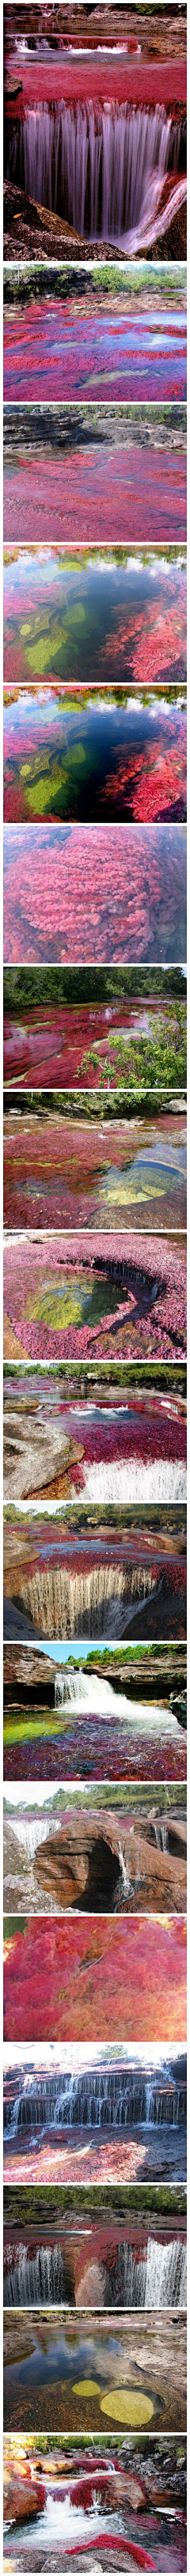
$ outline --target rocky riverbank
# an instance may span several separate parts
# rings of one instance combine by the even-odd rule
[[[93,242],[93,246],[62,218],[32,201],[28,194],[7,180],[4,186],[4,256],[7,260],[15,258],[56,259],[66,261],[69,255],[84,263],[87,258],[108,262],[113,261],[113,243],[98,240]],[[185,259],[187,250],[187,225],[186,202],[183,201],[168,227],[149,248],[148,254],[149,260],[162,259]],[[125,255],[121,245],[114,245],[114,264],[120,265]]]

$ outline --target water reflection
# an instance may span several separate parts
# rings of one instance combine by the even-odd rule
[[[67,698],[59,689],[40,686],[35,691],[14,689],[6,691],[4,711],[4,816],[9,820],[39,819],[53,816],[88,821],[133,818],[147,824],[147,820],[186,820],[186,701],[183,693],[152,694],[145,691],[132,697],[94,691],[91,697],[81,690],[77,700],[72,690]]]

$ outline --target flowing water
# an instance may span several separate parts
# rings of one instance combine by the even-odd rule
[[[47,411],[34,409],[30,440],[26,430],[27,412],[25,407],[24,435],[21,422],[15,439],[11,408],[9,414],[8,454],[4,465],[4,535],[6,544],[11,539],[49,541],[53,539],[74,543],[114,541],[121,544],[125,535],[138,544],[145,539],[182,543],[186,538],[186,468],[183,420],[177,436],[173,438],[168,402],[168,435],[162,443],[158,420],[156,467],[153,432],[149,437],[148,478],[146,443],[141,437],[139,412],[139,442],[128,444],[126,423],[125,442],[121,445],[118,431],[113,446],[100,435],[90,442],[80,428],[78,446],[71,436],[71,453],[62,454],[59,444],[59,415],[54,450],[47,450],[46,431]],[[176,374],[173,366],[173,381],[183,395],[183,348],[176,355]],[[41,443],[37,443],[37,422],[41,423]],[[118,417],[118,401],[115,413],[116,424]],[[158,355],[158,392],[159,396],[159,359]],[[39,356],[42,364],[42,342]]]
[[[142,1000],[141,994],[114,1000],[101,1005],[89,1003],[72,1005],[59,999],[59,985],[58,981],[58,1000],[54,1002],[50,999],[24,1007],[20,1001],[17,1016],[6,1007],[4,1018],[4,1085],[32,1083],[33,1090],[57,1087],[81,1089],[87,1080],[89,1090],[94,1090],[101,1077],[115,1087],[118,1064],[120,1080],[135,1069],[137,1048],[144,1055],[146,1076],[146,1039],[150,1040],[153,1059],[158,1044],[164,1054],[167,1044],[175,1051],[179,1022],[179,1003],[161,994]],[[93,1418],[93,1426],[103,1420],[104,1432],[113,1406],[113,1389],[111,1409],[108,1389],[106,1406],[94,1401],[88,1403],[76,1402],[75,1419],[83,1425]],[[54,1399],[58,1415],[61,1407],[66,1425],[73,1426],[73,1404],[64,1399],[64,1380],[59,1388],[49,1381],[49,1402],[52,1411]],[[114,1399],[114,1420],[118,1423],[129,1412],[124,1400],[121,1405],[117,1389]],[[181,1044],[185,1048],[186,1026],[186,1002],[182,1003],[180,995]],[[43,1379],[40,1401],[45,1417],[47,1402],[47,1376]],[[138,1419],[137,1391],[131,1398],[129,1385],[129,1398],[133,1421]],[[38,1373],[32,1380],[32,1391],[39,1404]],[[159,1418],[159,1400],[155,1394],[153,1422]],[[23,1369],[21,1391],[24,1404],[26,1394],[26,1376]],[[169,1428],[169,1406],[166,1398],[166,1413]],[[15,1406],[17,1400],[14,1386]]]
[[[20,410],[15,434],[15,411],[8,416],[8,441],[13,428],[15,475],[19,458],[20,527],[12,514],[5,535],[40,538],[100,539],[103,512],[102,536],[141,540],[186,536],[186,524],[177,525],[179,461],[173,453],[172,416],[168,410],[168,449],[162,442],[162,415],[158,416],[159,439],[154,447],[154,416],[147,410],[143,423],[134,421],[134,444],[132,440],[132,415],[119,420],[115,409],[115,435],[113,439],[113,404],[152,404],[187,399],[186,316],[172,299],[164,304],[162,286],[156,311],[153,294],[146,311],[142,303],[139,280],[138,310],[130,312],[124,292],[109,298],[94,292],[92,311],[77,297],[75,312],[64,295],[61,282],[59,296],[49,292],[51,272],[47,273],[46,291],[39,293],[24,294],[4,310],[4,397],[13,407],[18,399],[26,411]],[[65,405],[78,403],[85,404],[84,416],[72,409],[69,422]],[[47,405],[46,413],[36,411],[36,380],[38,385],[38,404]],[[34,459],[31,476],[28,455],[29,440]],[[173,527],[169,495],[173,483]],[[49,406],[54,394],[54,418]],[[57,406],[64,403],[63,420]],[[35,404],[33,419],[28,405]],[[93,414],[85,407],[93,402]],[[31,498],[34,514],[30,523]],[[149,448],[147,484],[147,439]],[[51,452],[48,460],[48,431]],[[105,420],[105,402],[109,411]]]
[[[89,2535],[91,2547],[109,2525],[109,2511],[98,2504],[98,2496],[91,2505],[89,2517],[81,2502],[79,2508],[71,2499],[69,2493],[64,2497],[60,2496],[58,2501],[51,2493],[46,2499],[46,2506],[35,2519],[34,2524],[22,2523],[21,2534],[17,2526],[16,2537],[16,2552],[21,2539],[24,2554],[31,2550],[32,2556],[32,2565],[36,2549],[41,2550],[41,2543],[46,2553],[50,2548],[59,2552],[59,2565],[61,2566],[61,2547],[65,2556],[65,2548],[71,2543],[75,2555],[77,2547],[86,2542],[89,2549]],[[111,2510],[111,2533],[117,2535],[123,2532],[123,2516]],[[53,2554],[52,2565],[58,2563]],[[37,2562],[41,2568],[41,2555]],[[135,2568],[135,2552],[133,2563]]]
[[[90,2308],[96,2307],[99,2291],[101,2307],[122,2309],[144,2308],[150,2310],[167,2307],[184,2308],[186,2304],[187,2281],[186,2272],[186,2247],[177,2239],[162,2244],[150,2236],[142,2259],[135,2259],[132,2247],[124,2242],[119,2248],[110,2278],[108,2265],[101,2266],[101,2254],[95,2269],[94,2296],[89,2275]],[[41,2303],[75,2305],[75,2298],[71,2298],[67,2267],[61,2244],[53,2246],[40,2245],[33,2257],[26,2245],[22,2244],[16,2261],[11,2260],[4,2279],[4,2307],[36,2306]],[[77,2306],[89,2305],[86,2275],[84,2291],[80,2299],[78,2288]]]
[[[14,1814],[11,1820],[12,1829],[15,1837],[18,1838],[19,1845],[24,1846],[24,1850],[32,1861],[35,1856],[38,1845],[47,1839],[50,1831],[50,1818],[43,1819],[43,1816],[32,1818],[21,1816],[18,1822]],[[51,1817],[51,1835],[56,1829],[56,1821]]]
[[[57,1114],[53,1098],[51,1115],[40,1116],[34,1107],[19,1116],[19,1094],[16,1108],[4,1112],[4,1227],[35,1227],[37,1214],[39,1227],[71,1227],[78,1222],[90,1231],[100,1223],[102,1234],[108,1226],[132,1223],[135,1231],[140,1224],[159,1233],[174,1225],[177,1230],[186,1227],[186,1116],[170,1114],[140,1123],[137,1115],[124,1125],[120,1120],[101,1126],[100,1117],[92,1121],[90,1136],[80,1113],[78,1128],[72,1118],[64,1119],[64,1104]]]
[[[104,1504],[146,1499],[183,1501],[186,1497],[186,1421],[177,1400],[172,1404],[161,1398],[146,1399],[143,1391],[140,1400],[112,1404],[70,1404],[64,1401],[64,1381],[48,1378],[46,1372],[41,1376],[40,1391],[38,1379],[23,1375],[17,1388],[11,1379],[6,1391],[4,1410],[4,1502],[41,1497],[45,1494],[48,1508],[48,1488],[55,1486],[55,1499],[59,1500],[59,1492],[73,1500],[76,1494],[93,1503]]]
[[[61,1708],[66,1711],[72,1705],[73,1710],[77,1706],[79,1716],[90,1717],[94,1716],[103,1722],[110,1719],[111,1723],[123,1722],[129,1724],[131,1746],[137,1733],[139,1737],[139,1748],[142,1753],[143,1737],[148,1733],[148,1738],[159,1741],[161,1733],[163,1742],[165,1737],[180,1746],[180,1732],[177,1718],[170,1710],[152,1702],[150,1706],[145,1702],[131,1700],[124,1691],[119,1691],[103,1674],[90,1673],[74,1664],[68,1668],[67,1663],[64,1669],[60,1667],[55,1676],[55,1710]]]
[[[94,2468],[94,2492],[92,2479],[92,2500],[88,2509],[76,2505],[73,2492],[58,2496],[51,2492],[47,2494],[44,2510],[31,2521],[16,2525],[12,2535],[5,2525],[4,2538],[4,2560],[13,2576],[15,2570],[39,2571],[39,2576],[51,2575],[66,2568],[66,2576],[70,2576],[72,2563],[79,2576],[87,2576],[90,2568],[92,2576],[103,2576],[103,2570],[109,2566],[109,2557],[114,2576],[119,2567],[123,2574],[121,2540],[123,2544],[123,2562],[126,2570],[137,2569],[140,2563],[140,2550],[144,2551],[144,2565],[153,2567],[157,2576],[182,2576],[186,2566],[186,2545],[185,2522],[178,2507],[165,2512],[161,2508],[154,2514],[150,2506],[148,2512],[138,2514],[138,2540],[135,2548],[136,2531],[135,2518],[128,2509],[117,2507],[117,2515],[111,2502],[107,2506],[96,2492],[96,2476]]]
[[[67,1812],[65,1816],[65,1801],[57,1789],[55,1810],[48,1799],[47,1812],[44,1816],[41,1796],[37,1815],[34,1798],[30,1807],[25,1785],[24,1801],[25,1813],[20,1806],[15,1814],[15,1805],[5,1806],[4,1825],[4,1913],[19,1915],[22,1910],[33,1916],[43,1915],[56,1916],[58,1904],[60,1912],[75,1912],[115,1913],[151,1910],[153,1898],[154,1865],[152,1855],[152,1873],[150,1886],[150,1840],[155,1842],[158,1849],[166,1853],[169,1847],[168,1828],[165,1820],[151,1818],[151,1837],[149,1833],[149,1816],[147,1810],[147,1833],[139,1866],[131,1850],[131,1826],[136,1823],[137,1832],[141,1834],[141,1802],[136,1814],[125,1807],[121,1788],[120,1808],[111,1816],[117,1830],[117,1840],[114,1854],[112,1850],[112,1836],[109,1843],[109,1820],[106,1806],[96,1819],[98,1841],[93,1844],[93,1821],[88,1799],[83,1811],[81,1794],[79,1816],[85,1845],[89,1814],[92,1831],[92,1875],[87,1876],[86,1889],[80,1890],[80,1884],[70,1884],[70,1825],[77,1825],[77,1809],[71,1804],[69,1793]],[[177,1899],[175,1878],[175,1896],[176,1910],[181,1911],[185,1881],[185,1855],[184,1851],[184,1880],[180,1880]],[[157,1910],[163,1911],[163,1889],[161,1881],[156,1892]],[[41,1854],[43,1844],[47,1844],[47,1868],[42,1869]],[[172,1882],[166,1894],[169,1911],[173,1909]],[[55,1842],[55,1864],[52,1877],[52,1837]],[[40,1848],[40,1877],[36,1863],[37,1849]],[[62,1873],[60,1869],[61,1852],[60,1838],[62,1834]],[[173,1821],[177,1826],[178,1809]]]
[[[132,1701],[125,1693],[114,1688],[111,1682],[74,1666],[57,1671],[55,1679],[55,1710],[16,1711],[5,1718],[5,1746],[4,1757],[5,1777],[25,1780],[27,1771],[29,1777],[41,1779],[88,1780],[142,1779],[140,1780],[186,1779],[186,1735],[175,1715],[163,1706]]]
[[[47,1541],[46,1553],[47,1562],[44,1568],[38,1564],[34,1573],[23,1579],[22,1588],[22,1600],[37,1630],[45,1637],[71,1637],[84,1635],[110,1638],[125,1635],[134,1613],[141,1613],[143,1604],[154,1594],[158,1580],[147,1565],[128,1568],[110,1563],[95,1565],[88,1571],[72,1573],[58,1564],[52,1568],[48,1560],[50,1553]]]
[[[15,119],[8,146],[6,176],[25,190],[34,201],[58,214],[83,238],[117,245],[131,257],[142,247],[148,248],[170,225],[172,212],[177,211],[186,193],[186,182],[179,169],[180,145],[180,128],[160,107],[150,110],[113,103],[98,108],[91,103],[76,101],[54,109],[48,106],[27,108],[22,122]],[[170,173],[170,187],[162,209],[163,184]]]
[[[141,2126],[166,2126],[183,2129],[185,2118],[184,2087],[176,2085],[172,2077],[168,2083],[166,2077],[149,2079],[117,2065],[76,2074],[41,2074],[35,2079],[31,2074],[27,2075],[21,2093],[16,2089],[13,2103],[5,2098],[4,2111],[5,2131],[14,2136],[21,2130],[44,2128],[75,2127],[118,2130]]]

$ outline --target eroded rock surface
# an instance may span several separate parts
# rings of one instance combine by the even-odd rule
[[[65,1818],[59,1829],[37,1848],[35,1860],[35,1875],[44,1893],[52,1893],[58,1905],[64,1908],[75,1906],[87,1911],[142,1910],[142,1903],[156,1911],[165,1907],[182,1913],[186,1900],[186,1823],[166,1824],[170,1846],[169,1851],[156,1846],[154,1814],[136,1826],[132,1823],[128,1831],[121,1827],[121,1818],[100,1810],[98,1814],[92,1810],[87,1818],[84,1811]]]

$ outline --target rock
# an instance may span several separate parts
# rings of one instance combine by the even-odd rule
[[[4,2481],[4,2512],[5,2520],[17,2523],[22,2521],[29,2520],[40,2512],[46,2501],[46,2488],[40,2476],[36,2478],[28,2463],[14,2473],[14,2467],[10,2467],[8,2476]]]
[[[187,1850],[187,1827],[185,1822],[176,1818],[172,1821],[172,1816],[167,1819],[168,1845],[170,1854],[179,1854],[185,1863]]]
[[[97,2305],[98,2309],[109,2309],[109,2276],[105,2267],[96,2261],[87,2265],[80,2278],[80,2282],[75,2291],[75,2307],[82,2309],[86,2307],[94,2310]]]
[[[183,201],[177,213],[173,217],[169,227],[154,243],[152,251],[149,251],[149,257],[165,260],[186,260],[187,254],[187,212],[186,203]]]
[[[4,1694],[5,1704],[22,1705],[26,1708],[32,1701],[37,1706],[49,1703],[54,1707],[55,1699],[55,1668],[47,1654],[30,1653],[30,1649],[20,1645],[15,1653],[13,1644],[7,1645],[5,1661],[4,1680]]]
[[[23,1347],[11,1324],[4,1308],[4,1339],[3,1343],[4,1357],[4,1361],[18,1360],[23,1363]]]
[[[175,1843],[173,1827],[172,1851],[164,1851],[156,1846],[153,1826],[148,1819],[133,1825],[127,1833],[119,1817],[110,1812],[88,1810],[88,1816],[82,1807],[71,1816],[67,1814],[58,1830],[37,1847],[34,1865],[35,1878],[46,1893],[51,1893],[58,1907],[75,1906],[91,1912],[136,1911],[149,1907],[151,1911],[170,1909],[180,1913],[184,1910],[186,1899],[185,1826]]]
[[[26,1411],[19,1419],[14,1407],[10,1408],[8,1422],[8,1455],[6,1444],[6,1405],[5,1408],[4,1501],[27,1499],[30,1495],[35,1499],[44,1494],[54,1497],[57,1488],[59,1495],[67,1495],[68,1479],[72,1482],[72,1475],[74,1464],[80,1462],[83,1454],[82,1444],[68,1438],[62,1424],[56,1423],[56,1431],[49,1418],[43,1424],[43,1438],[41,1423]]]
[[[35,255],[41,257],[46,252],[51,258],[51,250],[61,256],[68,254],[69,247],[75,245],[80,253],[81,246],[80,237],[67,222],[34,200],[20,188],[13,185],[10,181],[6,181],[3,190],[5,241],[9,232],[11,237],[12,253],[14,248],[17,257],[17,248],[21,246],[21,240],[24,235],[24,247],[26,242],[26,235],[29,234],[31,248],[31,233],[34,237]],[[16,238],[15,240],[14,225],[16,229]]]
[[[21,189],[6,181],[4,188],[4,258],[33,257],[37,259],[57,257],[61,260],[66,260],[70,251],[77,250],[77,259],[87,260],[88,241],[80,235],[63,219],[34,201]],[[101,259],[108,260],[113,256],[113,245],[101,242]],[[93,258],[100,256],[100,241],[93,244]],[[114,263],[119,262],[121,257],[121,250],[114,245]],[[9,1349],[7,1356],[12,1356]]]

